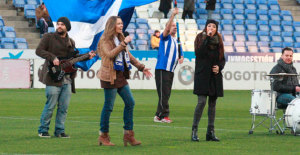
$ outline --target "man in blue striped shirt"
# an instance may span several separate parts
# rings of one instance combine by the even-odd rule
[[[155,77],[158,96],[159,100],[156,113],[154,118],[154,122],[172,123],[169,117],[169,105],[168,101],[170,97],[173,80],[174,75],[174,71],[179,61],[180,65],[183,61],[183,55],[182,48],[178,51],[178,45],[176,35],[177,29],[176,25],[173,21],[176,14],[178,14],[178,8],[175,7],[169,20],[166,24],[166,28],[160,36],[160,41],[158,54],[156,67],[155,72]],[[179,59],[179,54],[181,56]]]

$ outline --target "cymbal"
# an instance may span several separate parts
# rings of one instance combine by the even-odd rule
[[[288,73],[277,73],[273,74],[267,74],[267,76],[300,76],[298,74]]]

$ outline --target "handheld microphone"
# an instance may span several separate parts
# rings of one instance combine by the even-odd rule
[[[127,31],[123,31],[125,32],[123,33],[125,37],[129,36],[129,33]],[[135,49],[134,48],[131,42],[128,43],[131,49]]]

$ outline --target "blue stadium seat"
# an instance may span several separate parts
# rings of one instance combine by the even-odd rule
[[[280,10],[280,7],[277,0],[270,0],[268,1],[268,5],[270,9],[271,10]]]
[[[13,5],[17,8],[23,8],[26,3],[26,1],[24,0],[13,0]]]
[[[199,3],[199,8],[201,9],[205,9],[206,7],[206,3]]]
[[[15,38],[14,42],[16,49],[28,49],[28,45],[25,38]]]
[[[213,19],[217,20],[221,20],[222,19],[220,13],[213,13],[212,16]]]
[[[150,39],[148,35],[149,34],[138,34],[137,32],[136,36],[137,34],[137,39],[142,40],[149,40]]]
[[[258,48],[259,46],[259,51],[263,53],[267,53],[271,51],[269,47],[269,42],[257,42]]]
[[[244,31],[234,31],[234,35],[235,41],[246,41],[246,37],[245,36]]]
[[[126,31],[129,33],[135,33],[135,29],[128,29],[127,27]]]
[[[234,46],[236,50],[236,52],[247,52],[247,48],[245,46],[245,42],[241,41],[236,41],[235,43],[234,41]]]
[[[148,20],[143,18],[136,18],[136,23],[139,24],[148,24]]]
[[[16,35],[15,31],[13,27],[5,26],[2,28],[2,30],[4,37],[9,38],[15,38],[16,36]]]
[[[287,31],[291,32],[294,31],[292,24],[292,21],[283,21],[281,22],[282,28],[283,31]]]
[[[270,45],[271,49],[272,47],[272,52],[278,53],[281,52],[282,44],[282,42],[271,42]]]
[[[132,29],[136,29],[137,28],[135,23],[129,23],[129,26],[128,24],[127,28]]]
[[[221,13],[223,17],[223,19],[225,19],[232,20],[233,18],[232,12],[231,9],[221,9]]]
[[[294,21],[293,23],[293,27],[296,32],[300,32],[300,22]]]
[[[269,14],[268,12],[270,20],[281,20],[281,18],[279,10],[269,10]]]
[[[281,31],[280,21],[276,20],[270,20],[269,22],[270,30],[273,31]]]
[[[25,0],[27,1],[26,4],[37,5],[41,4],[40,3],[40,1],[38,0],[39,1],[35,0]]]
[[[245,0],[245,5],[247,9],[254,9],[255,10],[256,9],[255,0]]]
[[[292,15],[290,11],[286,10],[281,10],[281,12],[282,20],[287,21],[293,21]]]
[[[296,42],[300,42],[300,32],[294,32],[294,39]]]
[[[235,52],[235,50],[233,46],[232,42],[225,42],[224,40],[223,44],[224,42],[224,48],[225,52]]]
[[[256,20],[246,20],[245,22],[247,30],[250,31],[257,31],[257,24]]]
[[[257,34],[257,32],[255,31],[246,31],[246,36],[248,41],[258,41]]]
[[[131,18],[130,23],[135,23],[136,22],[136,18]]]
[[[257,42],[250,41],[246,41],[248,42],[245,42],[245,44],[247,48],[248,52],[253,53],[259,52],[259,48],[257,46]]]
[[[288,47],[293,48],[294,44],[293,42],[283,42],[282,44],[282,48]]]
[[[14,39],[12,38],[1,38],[1,44],[2,48],[7,49],[14,49],[15,48],[14,45]]]
[[[244,20],[234,20],[233,23],[234,29],[240,31],[245,31],[246,29],[244,25]]]
[[[269,24],[268,26],[268,21],[260,20],[258,20],[257,23],[259,30],[260,31],[270,31]]]
[[[227,3],[223,2],[224,3],[221,3],[222,8],[227,9],[233,9],[233,5],[231,3]]]
[[[269,20],[268,15],[268,11],[266,10],[257,10],[257,15],[259,20]]]
[[[244,10],[242,9],[235,9],[234,8],[233,13],[235,19],[239,19],[244,20],[245,18],[244,14]]]
[[[222,30],[229,31],[233,31],[234,29],[233,25],[231,24],[223,24],[222,26]]]
[[[270,41],[269,32],[270,31],[258,31],[258,37],[260,41],[269,42]]]
[[[257,20],[256,10],[250,9],[246,9],[245,11],[245,15],[248,20]]]
[[[234,40],[234,38],[232,34],[232,31],[222,31],[223,39],[225,42],[233,42]]]
[[[34,5],[28,5],[28,4],[24,6],[24,16],[27,18],[35,19],[36,17],[35,12],[36,6]]]
[[[215,8],[216,9],[221,9],[221,4],[220,3],[216,3]]]
[[[284,42],[294,42],[293,35],[293,33],[291,32],[282,32],[282,37]]]
[[[280,33],[280,32],[275,31],[271,31],[270,36],[271,34],[271,40],[274,42],[282,42],[283,41],[281,36]]]
[[[244,10],[245,9],[244,0],[233,0],[233,5],[235,9],[243,9]]]
[[[147,34],[148,32],[148,30],[146,29],[136,29],[136,33],[139,34]]]

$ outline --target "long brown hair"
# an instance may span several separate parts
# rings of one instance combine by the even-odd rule
[[[216,32],[214,35],[218,35],[219,43],[219,60],[225,59],[224,58],[224,44],[222,39],[222,35],[218,32],[218,28]],[[206,26],[203,31],[203,32],[200,33],[201,36],[203,36],[204,31],[207,35],[207,26]],[[204,41],[202,37],[198,38],[201,39],[197,42],[200,43],[197,45],[202,45],[203,40]],[[198,46],[197,48],[199,48]]]
[[[120,42],[122,42],[125,38],[123,34],[121,33],[119,33],[117,34],[116,29],[117,19],[122,19],[118,16],[111,16],[107,21],[105,27],[105,29],[101,37],[100,41],[103,40],[113,40],[115,35],[116,35],[116,33],[118,38]]]

